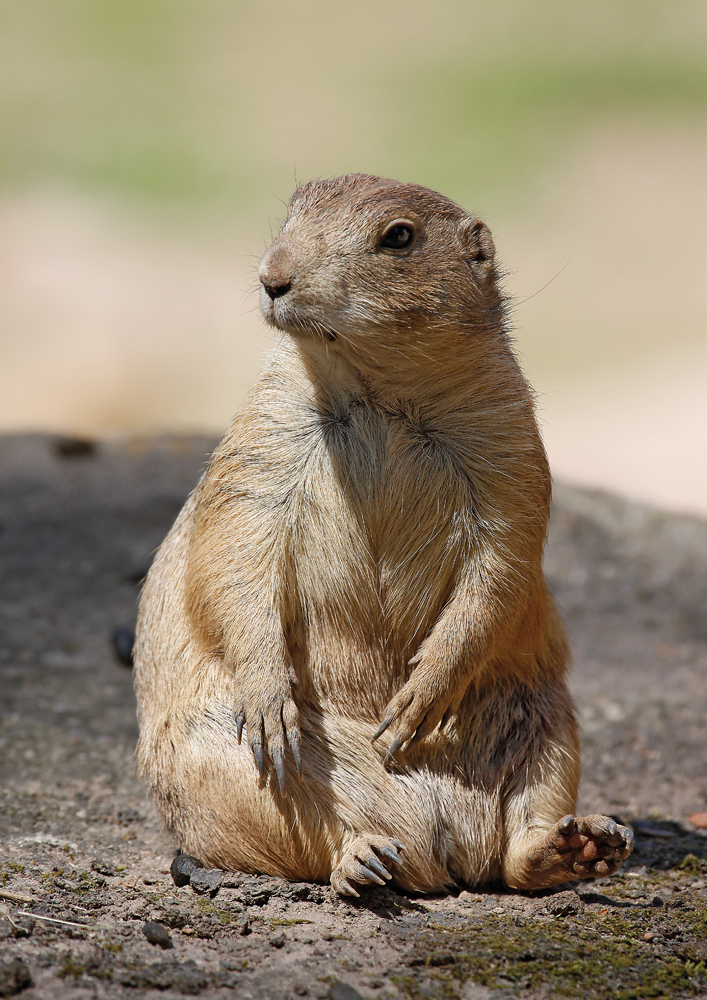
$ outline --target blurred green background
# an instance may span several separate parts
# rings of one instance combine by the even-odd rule
[[[516,336],[523,363],[538,388],[550,454],[559,472],[671,504],[707,510],[707,480],[690,459],[707,441],[702,393],[707,303],[707,190],[707,3],[684,0],[585,2],[501,0],[361,0],[355,3],[210,0],[4,0],[0,4],[0,214],[4,271],[0,282],[0,429],[47,428],[95,434],[168,428],[221,430],[254,378],[269,337],[258,327],[253,267],[297,181],[358,170],[412,180],[438,189],[491,222],[517,303]]]
[[[579,133],[602,120],[632,116],[702,117],[707,106],[706,7],[700,2],[638,0],[582,3],[505,0],[423,3],[412,0],[360,0],[356,3],[186,0],[5,0],[0,7],[0,59],[3,141],[0,179],[5,188],[60,184],[121,198],[200,212],[220,210],[259,217],[270,194],[287,195],[296,179],[358,170],[409,179],[443,190],[456,200],[494,206],[506,198],[522,199],[549,158],[564,157]]]

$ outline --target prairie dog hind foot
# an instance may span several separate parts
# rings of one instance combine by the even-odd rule
[[[632,829],[618,824],[609,817],[598,815],[575,817],[569,813],[537,841],[529,846],[524,863],[518,866],[515,877],[506,878],[507,884],[516,889],[530,889],[546,887],[577,879],[603,877],[613,874],[622,862],[632,852],[634,837]]]
[[[339,895],[360,896],[352,883],[360,885],[373,884],[383,885],[392,878],[391,865],[401,865],[403,860],[399,852],[405,849],[405,845],[398,840],[372,835],[364,835],[357,838],[351,842],[330,877],[331,885]]]

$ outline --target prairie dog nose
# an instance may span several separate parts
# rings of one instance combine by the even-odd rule
[[[289,250],[284,245],[274,245],[265,253],[259,268],[259,279],[269,297],[273,300],[285,294],[291,287],[294,274],[294,260]]]

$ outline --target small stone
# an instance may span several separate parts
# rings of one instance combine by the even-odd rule
[[[651,906],[657,908],[663,907],[664,903],[663,898],[659,895],[654,895],[651,900]]]
[[[583,911],[584,905],[577,893],[572,890],[568,890],[556,893],[547,899],[546,905],[546,909],[548,913],[554,916],[564,916],[575,915]]]
[[[5,997],[13,996],[32,985],[32,978],[29,970],[26,964],[20,959],[16,959],[7,963],[0,963],[0,996]]]
[[[249,919],[245,919],[242,924],[239,932],[241,936],[249,936],[252,932],[252,930]]]
[[[169,949],[173,947],[171,936],[165,927],[160,923],[153,921],[146,921],[141,928],[143,934],[151,944],[157,945],[163,949]]]
[[[699,812],[694,814],[689,817],[689,822],[691,823],[696,827],[702,829],[707,829],[707,812]]]
[[[270,939],[270,945],[275,948],[278,949],[282,948],[286,942],[286,938],[284,932],[279,935]]]
[[[198,868],[192,871],[190,878],[190,883],[192,888],[197,894],[202,895],[208,894],[213,898],[220,888],[222,881],[222,872],[217,869]]]
[[[360,993],[348,984],[341,982],[337,982],[332,985],[326,995],[329,1000],[363,1000]]]
[[[75,437],[66,437],[57,437],[54,443],[55,452],[59,458],[67,458],[88,457],[93,456],[96,452],[96,441],[87,438]]]
[[[649,942],[653,941],[659,937],[659,933],[652,931],[648,931],[643,935],[644,941]]]
[[[189,884],[192,873],[196,870],[204,867],[203,863],[198,858],[191,856],[182,854],[174,858],[170,867],[170,872],[174,882],[177,887],[185,886]]]

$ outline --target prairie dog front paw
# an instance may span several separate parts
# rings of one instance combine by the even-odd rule
[[[244,692],[236,699],[235,714],[237,737],[240,745],[244,724],[246,729],[246,739],[252,751],[260,777],[266,775],[268,757],[276,773],[281,794],[286,796],[286,749],[288,744],[298,773],[302,778],[301,739],[298,708],[293,700],[289,684],[281,684],[270,687],[264,682],[258,689],[252,688]]]

